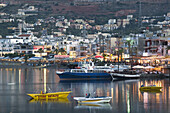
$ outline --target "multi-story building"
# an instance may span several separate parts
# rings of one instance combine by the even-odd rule
[[[14,53],[14,48],[13,50],[14,45],[12,43],[13,41],[16,42],[15,38],[14,40],[3,38],[1,38],[0,41],[0,48],[1,46],[0,51],[1,57],[3,54]]]
[[[128,19],[119,19],[117,20],[117,24],[120,28],[120,26],[124,27],[130,23],[130,20]]]
[[[33,51],[31,50],[30,50],[30,46],[32,45],[34,40],[36,41],[35,39],[37,38],[32,35],[34,34],[29,33],[31,34],[23,34],[13,37],[15,36],[8,36],[5,38],[1,38],[0,41],[0,45],[1,49],[0,51],[1,55],[4,54],[13,53],[17,52],[18,53],[34,53],[30,51]],[[25,49],[27,50],[22,50]],[[28,47],[29,49],[27,49]]]
[[[167,45],[168,47],[168,41],[164,39],[162,39],[158,37],[147,37],[145,40],[145,47],[143,48],[145,48],[144,52],[147,53],[149,54],[147,55],[157,55],[164,56],[168,54]]]
[[[14,45],[14,53],[18,53],[29,54],[33,54],[34,49],[33,46],[34,45],[22,44],[18,44]]]

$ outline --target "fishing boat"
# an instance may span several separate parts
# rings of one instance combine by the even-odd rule
[[[59,71],[56,71],[56,73],[60,78],[62,80],[83,80],[81,79],[86,80],[98,80],[111,79],[111,78],[110,74],[106,72],[106,69],[96,68],[94,68],[94,63],[92,62],[87,62],[83,64],[80,64],[82,65],[78,67],[80,68],[67,70],[63,72]]]
[[[139,91],[161,91],[159,90],[163,88],[162,87],[154,85],[150,85],[146,86],[142,85],[139,89],[141,90]]]
[[[30,94],[26,94],[29,96],[33,98],[34,99],[47,99],[45,100],[51,99],[66,98],[67,98],[67,96],[73,91],[68,91],[54,92],[47,92],[46,79],[46,69],[44,69],[44,93],[42,90],[41,93]]]
[[[56,72],[56,74],[61,78],[59,79],[66,80],[72,80],[70,79],[75,80],[75,79],[77,80],[81,80],[83,79],[90,80],[94,79],[92,80],[96,79],[94,80],[105,79],[111,79],[111,78],[110,74],[105,72],[101,70],[95,70],[81,69],[71,69],[71,70],[67,72],[68,71],[62,72],[64,73],[58,72],[60,73]]]
[[[140,78],[141,74],[142,73],[137,73],[136,71],[132,70],[133,63],[133,52],[130,54],[132,57],[131,58],[130,65],[131,69],[125,68],[124,69],[125,65],[124,64],[123,68],[121,68],[119,60],[119,51],[118,54],[118,64],[117,69],[112,71],[108,71],[108,74],[109,72],[112,77],[114,81],[115,77],[117,79],[135,79]],[[117,43],[118,48],[118,52],[119,50],[120,40],[119,42],[119,39]],[[133,48],[131,49],[133,50]]]
[[[162,93],[162,91],[160,90],[140,90],[141,93],[147,92],[148,93]]]
[[[113,97],[88,97],[90,98],[82,97],[74,97],[74,101],[75,100],[80,104],[84,103],[83,104],[85,103],[88,104],[94,104],[105,103],[109,103],[112,98]]]
[[[141,74],[142,73],[137,73],[134,71],[125,71],[119,72],[121,71],[117,72],[116,71],[114,72],[109,72],[112,78],[115,79],[113,78],[127,79],[135,79],[140,78]]]
[[[52,99],[63,98],[67,98],[67,96],[72,92],[70,91],[66,91],[64,92],[60,92],[46,93],[42,93],[42,92],[38,94],[26,94],[29,96],[33,98],[34,99]]]

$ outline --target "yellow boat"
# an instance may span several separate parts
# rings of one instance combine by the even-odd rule
[[[162,93],[162,91],[158,90],[140,90],[141,92],[142,94],[142,92],[153,93]]]
[[[73,91],[66,91],[64,92],[60,92],[46,93],[42,93],[42,92],[39,94],[26,94],[33,98],[36,99],[52,99],[63,98],[67,98],[67,96]]]
[[[162,87],[153,85],[145,86],[142,85],[140,88],[141,91],[160,91],[158,90],[162,89]]]

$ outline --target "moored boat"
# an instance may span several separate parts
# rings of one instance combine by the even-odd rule
[[[67,96],[72,92],[70,91],[63,91],[65,92],[60,92],[46,93],[32,94],[26,94],[29,96],[35,99],[52,99],[63,98],[67,98]]]
[[[112,78],[115,79],[113,78],[127,79],[135,79],[140,78],[141,74],[142,73],[137,73],[134,71],[126,71],[118,72],[114,71],[116,72],[109,72]]]
[[[86,80],[98,80],[103,79],[101,80],[107,79],[111,79],[111,78],[110,74],[106,72],[106,69],[96,68],[94,68],[94,63],[92,62],[87,62],[85,63],[84,64],[84,65],[81,64],[78,69],[73,69],[67,70],[63,72],[59,71],[56,71],[56,73],[60,78],[62,80],[83,80],[81,79]]]
[[[116,78],[129,79],[135,79],[140,78],[140,74],[134,74],[120,73],[111,73],[112,78]]]
[[[57,71],[56,74],[61,78],[59,79],[66,80],[75,79],[79,80],[84,79],[89,80],[96,79],[94,80],[105,79],[111,79],[111,78],[110,74],[100,70],[94,70],[80,69],[71,69],[70,71],[61,73],[61,72],[58,73]]]
[[[84,97],[74,97],[74,101],[75,99],[79,104],[83,103],[90,104],[105,103],[109,103],[112,98],[113,97],[92,97],[88,98]]]
[[[139,89],[142,91],[161,91],[159,90],[163,88],[162,87],[154,85],[150,85],[146,86],[142,85]]]

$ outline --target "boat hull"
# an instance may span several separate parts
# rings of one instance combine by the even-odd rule
[[[154,86],[147,86],[145,87],[140,87],[140,90],[143,91],[160,91],[161,88],[162,90],[162,87]]]
[[[74,101],[75,100],[80,104],[94,104],[105,103],[109,103],[112,98],[113,97],[104,97],[92,98],[78,97],[74,97]]]
[[[77,73],[65,72],[57,75],[61,78],[60,79],[66,80],[69,79],[70,81],[70,79],[74,80],[75,79],[79,80],[84,79],[89,80],[94,79],[98,80],[99,79],[111,79],[111,75],[107,73],[102,72],[104,73]]]
[[[67,98],[67,97],[71,92],[72,91],[67,91],[65,92],[56,92],[52,93],[38,94],[26,94],[29,96],[35,99],[52,99],[63,98]]]
[[[135,79],[140,78],[140,74],[130,74],[116,73],[111,73],[110,76],[111,74],[112,78],[116,78],[127,79]]]

